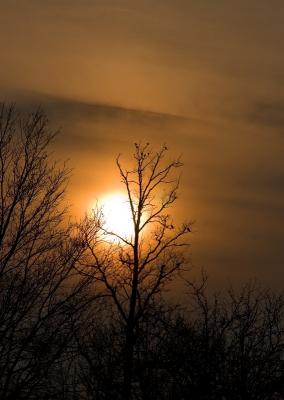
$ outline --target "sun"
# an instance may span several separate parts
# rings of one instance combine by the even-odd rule
[[[102,207],[105,224],[105,229],[110,232],[114,233],[121,237],[126,238],[130,238],[133,234],[133,222],[132,217],[131,210],[128,198],[126,195],[119,193],[110,193],[110,194],[103,196],[99,201],[100,206]]]

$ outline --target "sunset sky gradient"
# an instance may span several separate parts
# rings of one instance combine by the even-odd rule
[[[53,126],[62,128],[54,151],[57,158],[68,159],[73,171],[68,196],[74,214],[79,217],[95,198],[120,188],[119,177],[115,165],[115,158],[119,152],[126,158],[131,154],[133,141],[150,141],[153,147],[167,144],[171,158],[181,154],[184,162],[179,198],[175,211],[177,219],[195,220],[191,249],[192,261],[197,268],[204,267],[215,284],[219,286],[227,282],[243,282],[251,277],[277,288],[283,287],[284,269],[284,6],[283,0],[154,0],[79,0],[0,0],[0,55],[1,61],[0,88],[1,100],[17,103],[22,110],[29,110],[40,104],[48,114]]]

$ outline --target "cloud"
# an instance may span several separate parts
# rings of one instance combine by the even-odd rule
[[[194,119],[168,113],[161,113],[148,110],[130,108],[97,102],[92,103],[78,100],[28,91],[17,91],[5,97],[14,101],[22,111],[27,112],[39,106],[46,112],[55,129],[60,128],[61,134],[58,139],[58,145],[66,148],[90,152],[110,150],[110,144],[119,146],[143,140],[158,144],[166,143],[170,145],[184,142],[186,136],[188,145],[202,147],[211,139],[199,134],[197,127],[205,124],[202,120]]]
[[[15,91],[6,96],[6,98],[13,97],[13,101],[16,101],[22,109],[27,110],[42,105],[48,113],[55,114],[64,118],[66,116],[70,119],[85,119],[94,121],[107,120],[127,120],[132,123],[158,125],[165,124],[173,124],[187,122],[191,119],[181,115],[177,115],[169,113],[157,112],[145,109],[141,109],[129,108],[112,104],[108,104],[100,102],[87,102],[74,99],[48,95],[44,93],[38,93],[30,91]]]
[[[281,129],[284,134],[284,99],[271,100],[271,101],[267,100],[259,101],[255,103],[252,110],[248,113],[247,117],[250,122],[254,123],[271,128]]]

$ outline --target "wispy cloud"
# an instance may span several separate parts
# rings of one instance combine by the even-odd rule
[[[280,130],[284,135],[284,99],[277,99],[275,100],[265,100],[259,101],[254,104],[254,108],[251,111],[247,116],[249,121],[253,123],[257,123],[258,124],[263,125],[269,128],[276,128]]]

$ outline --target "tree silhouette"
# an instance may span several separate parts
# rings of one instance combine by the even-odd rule
[[[87,291],[88,279],[76,278],[74,266],[82,254],[82,248],[76,244],[76,240],[72,239],[71,228],[64,223],[65,210],[62,204],[68,171],[64,166],[61,170],[55,163],[50,164],[48,148],[56,134],[48,128],[48,121],[43,112],[39,110],[25,117],[21,116],[14,107],[2,105],[0,111],[0,297],[0,399],[17,398],[39,398],[50,389],[48,381],[51,368],[62,355],[73,334],[69,327],[69,320],[75,316],[84,305],[88,299]]]
[[[82,228],[82,237],[90,252],[90,258],[88,264],[88,269],[95,279],[102,283],[117,309],[120,319],[123,324],[125,337],[124,354],[122,399],[126,400],[130,399],[133,377],[135,344],[139,335],[139,325],[147,313],[153,301],[162,291],[165,286],[185,264],[185,258],[180,249],[188,244],[184,239],[190,231],[190,224],[186,223],[176,228],[168,211],[176,200],[179,181],[175,175],[175,171],[182,166],[181,160],[166,162],[165,157],[167,150],[165,146],[155,153],[148,145],[135,144],[134,161],[134,166],[129,169],[124,169],[118,156],[117,161],[117,167],[128,198],[133,224],[133,234],[127,237],[112,231],[108,231],[104,224],[103,210],[96,210],[92,216],[86,220]]]
[[[129,236],[108,230],[103,209],[98,208],[77,225],[69,224],[63,201],[69,171],[50,161],[49,146],[57,134],[48,128],[48,120],[41,110],[23,117],[14,107],[0,107],[0,399],[80,400],[130,399],[157,400],[181,399],[204,400],[266,400],[283,396],[284,378],[283,358],[284,344],[284,296],[249,283],[237,292],[231,288],[209,297],[206,290],[207,278],[205,274],[200,281],[188,281],[189,294],[183,305],[168,305],[163,294],[168,283],[186,267],[187,236],[190,232],[190,223],[175,227],[169,212],[176,200],[179,181],[176,173],[182,165],[181,160],[166,161],[167,148],[163,147],[156,152],[147,145],[136,144],[131,168],[124,168],[120,157],[117,158],[117,167],[126,192],[132,218],[133,231]]]
[[[178,389],[173,398],[211,399],[260,400],[272,399],[275,392],[283,393],[283,352],[284,348],[283,333],[283,314],[284,308],[283,293],[277,294],[268,289],[264,289],[254,283],[249,283],[237,292],[231,288],[227,289],[222,293],[209,296],[207,292],[207,278],[204,274],[200,282],[188,282],[190,291],[188,300],[189,314],[185,319],[181,329],[177,333],[173,330],[164,351],[169,359],[169,371]]]

